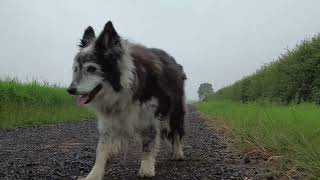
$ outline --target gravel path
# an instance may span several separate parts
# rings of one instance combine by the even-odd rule
[[[31,128],[24,128],[11,131],[0,131],[0,179],[6,179],[10,180],[19,179],[75,179],[88,173],[94,162],[95,156],[95,150],[98,138],[95,121],[83,121],[83,122],[46,126]],[[220,137],[212,130],[199,118],[195,108],[190,106],[188,110],[186,126],[187,132],[184,145],[184,149],[186,157],[185,161],[177,161],[171,160],[171,152],[169,148],[164,145],[161,149],[156,168],[156,177],[152,178],[156,180],[169,179],[175,179],[179,180],[184,179],[204,179],[266,179],[266,176],[257,175],[263,171],[259,164],[262,160],[257,157],[245,157],[240,154],[229,149],[227,141]],[[138,179],[137,174],[140,162],[140,147],[138,143],[130,143],[128,149],[112,160],[106,170],[105,179]],[[272,177],[268,177],[267,179],[272,179]]]

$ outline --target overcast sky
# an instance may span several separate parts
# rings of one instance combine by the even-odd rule
[[[77,51],[77,45],[85,28],[89,25],[93,26],[96,32],[100,32],[107,21],[111,19],[119,34],[128,39],[152,47],[162,48],[174,56],[179,63],[183,65],[188,77],[187,88],[187,95],[189,99],[197,99],[197,87],[203,82],[209,82],[213,84],[214,89],[218,89],[254,72],[262,65],[275,59],[288,48],[292,48],[302,40],[320,32],[320,1],[314,0],[200,0],[186,0],[180,1],[164,0],[160,1],[140,0],[107,0],[96,1],[64,0],[57,0],[53,1],[45,0],[0,0],[0,75],[7,75],[17,77],[23,80],[35,78],[65,85],[71,81],[71,67],[73,57]]]

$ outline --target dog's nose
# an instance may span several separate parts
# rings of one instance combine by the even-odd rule
[[[68,88],[67,91],[70,95],[75,95],[76,93],[76,88]]]

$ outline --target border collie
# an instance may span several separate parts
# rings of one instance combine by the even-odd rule
[[[160,144],[160,138],[168,141],[172,146],[174,159],[184,159],[182,148],[182,138],[185,133],[184,127],[185,101],[184,83],[186,79],[186,76],[181,65],[177,64],[174,58],[161,49],[151,48],[129,42],[118,35],[111,21],[108,21],[103,30],[97,38],[91,25],[84,32],[83,37],[80,43],[80,49],[74,58],[72,82],[67,90],[70,94],[77,97],[77,104],[87,107],[95,112],[98,120],[99,140],[96,151],[96,158],[94,166],[86,178],[82,179],[91,180],[99,180],[103,178],[107,160],[118,153],[131,137],[136,137],[140,140],[142,148],[142,156],[140,169],[138,175],[141,177],[150,177],[155,176],[155,168],[156,158]]]

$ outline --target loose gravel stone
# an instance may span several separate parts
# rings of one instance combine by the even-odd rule
[[[80,176],[85,176],[90,170],[94,163],[95,157],[95,150],[98,139],[98,134],[96,128],[96,122],[92,120],[73,123],[69,123],[29,128],[24,128],[8,131],[0,131],[0,179],[8,180],[25,179],[49,179],[64,180],[76,179]],[[157,180],[178,179],[192,180],[199,179],[203,180],[220,179],[271,179],[273,176],[265,176],[261,175],[264,168],[259,168],[258,160],[255,160],[249,157],[244,157],[238,152],[234,152],[228,148],[228,142],[214,131],[206,125],[205,121],[201,120],[193,106],[189,106],[186,118],[186,127],[187,133],[184,140],[184,148],[186,159],[182,161],[175,161],[170,159],[172,155],[169,147],[164,144],[157,159],[156,172],[156,176],[152,179]],[[130,143],[129,147],[118,156],[112,159],[106,168],[105,179],[138,179],[137,174],[139,169],[141,152],[139,143]]]

